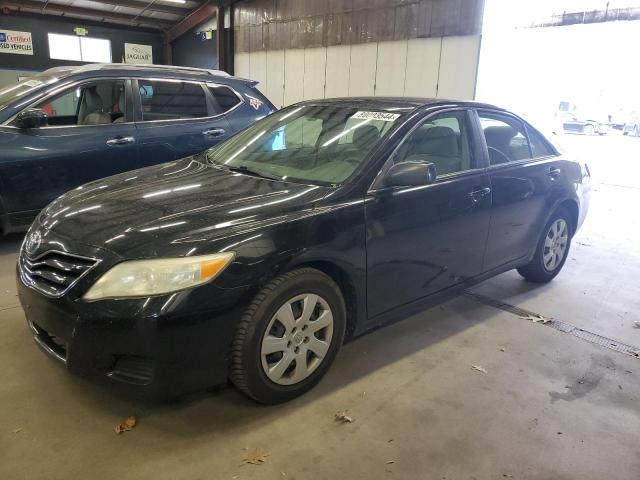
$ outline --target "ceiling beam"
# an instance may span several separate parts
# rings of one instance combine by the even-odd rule
[[[99,3],[130,8],[140,9],[141,10],[145,9],[148,11],[153,11],[183,16],[187,14],[191,8],[184,6],[181,7],[176,4],[176,6],[163,5],[155,3],[149,5],[150,1],[122,0],[99,0]]]
[[[168,42],[171,43],[198,25],[214,17],[218,9],[217,2],[207,1],[180,22],[174,26],[167,32],[166,37]]]
[[[43,15],[58,13],[72,17],[75,15],[90,17],[94,20],[106,22],[110,21],[132,22],[132,25],[145,25],[151,28],[162,30],[168,29],[175,24],[172,22],[141,16],[134,22],[134,16],[112,12],[108,12],[79,7],[48,3],[46,10],[43,11],[44,3],[32,0],[0,0],[0,8],[5,6],[14,9],[27,8],[37,10]],[[59,15],[49,15],[53,17]]]

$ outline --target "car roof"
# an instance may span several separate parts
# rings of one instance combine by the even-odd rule
[[[83,74],[95,72],[109,72],[122,73],[124,72],[140,74],[149,74],[157,76],[174,76],[198,78],[199,80],[230,79],[240,80],[253,85],[259,83],[254,81],[231,76],[227,72],[220,70],[198,68],[167,65],[145,64],[94,63],[77,66],[71,66],[55,67],[46,71],[53,73],[61,73],[65,76]]]
[[[349,107],[364,108],[376,108],[388,110],[390,109],[413,110],[422,107],[458,107],[489,108],[499,110],[505,110],[499,107],[485,103],[467,100],[458,100],[437,98],[409,97],[370,97],[363,96],[359,97],[344,97],[302,101],[295,105],[329,105],[338,104]]]

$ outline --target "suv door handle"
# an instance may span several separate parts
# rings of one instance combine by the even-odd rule
[[[552,179],[554,179],[560,175],[561,171],[559,168],[552,167],[549,169],[548,176]]]
[[[106,144],[110,146],[115,146],[129,144],[134,143],[135,139],[135,138],[130,136],[126,137],[119,136],[121,137],[117,137],[107,140]]]
[[[483,188],[474,188],[469,194],[470,197],[476,202],[480,201],[482,198],[491,193],[491,188],[487,187]]]
[[[202,133],[205,135],[213,137],[218,137],[223,135],[227,132],[222,128],[212,128],[210,129],[204,130]]]

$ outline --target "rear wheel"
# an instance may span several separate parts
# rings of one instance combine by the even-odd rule
[[[268,283],[254,299],[240,321],[232,344],[230,378],[239,389],[260,403],[273,404],[289,400],[307,391],[317,384],[329,368],[343,341],[346,322],[345,304],[340,289],[332,279],[320,271],[310,268],[302,268],[285,274]]]
[[[531,262],[527,265],[516,270],[527,280],[534,282],[543,283],[551,281],[561,270],[567,258],[570,247],[572,236],[570,214],[565,208],[559,208],[545,226],[543,230],[543,234],[538,243],[535,254]]]

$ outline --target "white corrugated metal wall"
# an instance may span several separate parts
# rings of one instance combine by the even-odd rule
[[[466,35],[374,42],[370,43],[308,48],[235,53],[235,75],[260,81],[259,88],[278,108],[306,99],[364,95],[373,96],[411,96],[468,99],[474,98],[481,35]]]

